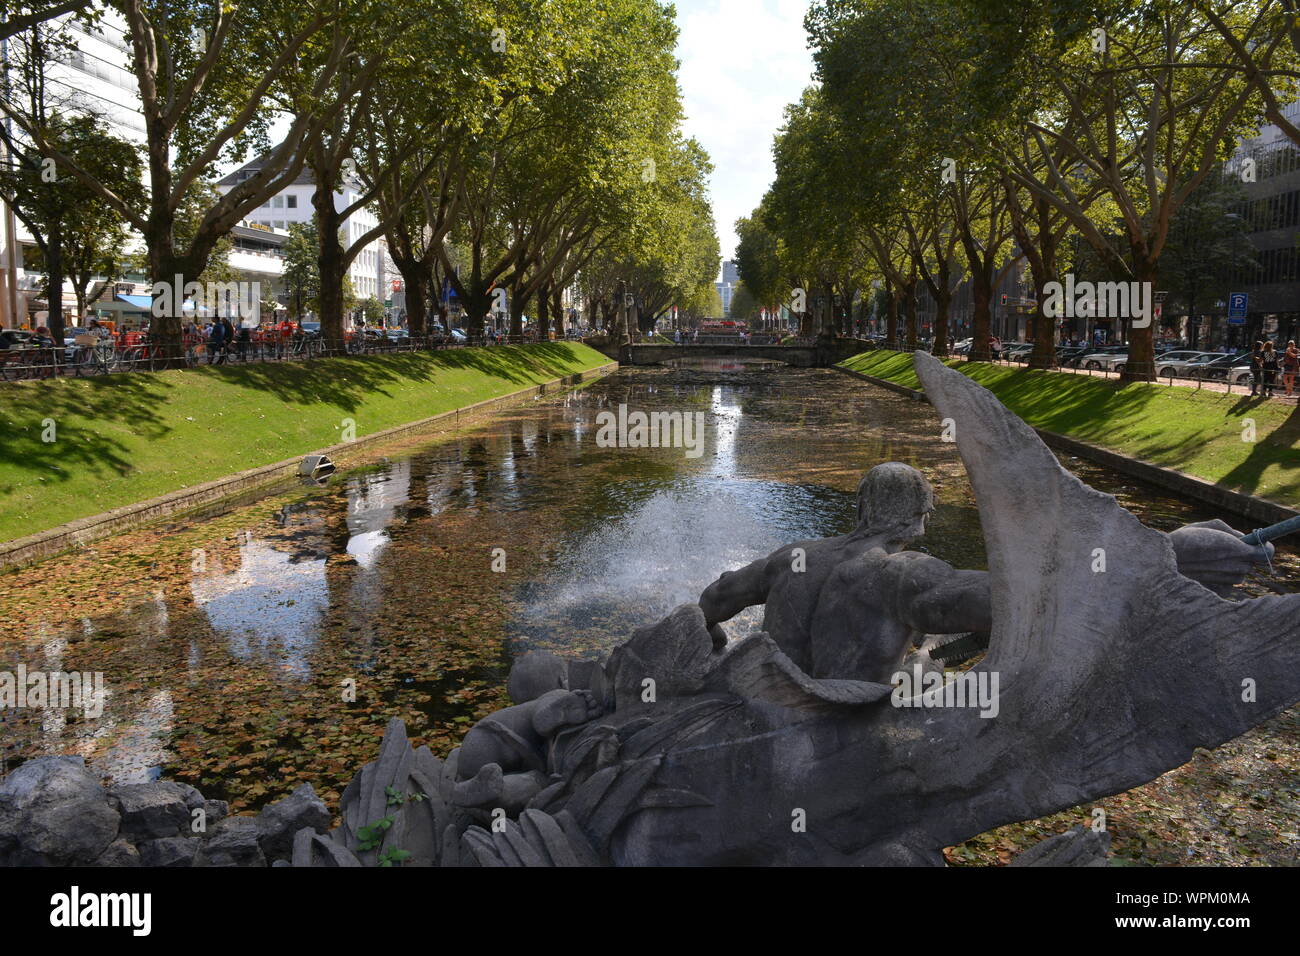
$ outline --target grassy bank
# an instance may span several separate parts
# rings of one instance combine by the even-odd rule
[[[338,443],[352,420],[357,438],[609,363],[609,358],[579,343],[551,344],[330,359],[306,363],[281,363],[0,384],[0,541],[10,539]]]
[[[1300,501],[1300,408],[1247,396],[1157,384],[1127,384],[1068,373],[1034,371],[983,363],[953,362],[953,366],[993,392],[1009,408],[1031,425],[1080,439],[1166,467],[1174,468],[1238,491],[1258,495],[1294,508]],[[841,363],[843,367],[920,390],[911,354],[886,351],[865,352]],[[1247,418],[1254,421],[1255,441],[1246,441]]]

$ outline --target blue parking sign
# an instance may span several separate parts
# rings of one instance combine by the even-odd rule
[[[1248,307],[1248,293],[1230,293],[1228,304],[1228,321],[1230,325],[1245,325]]]

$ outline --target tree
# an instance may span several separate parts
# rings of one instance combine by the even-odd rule
[[[619,225],[632,231],[644,212],[654,205],[659,172],[671,157],[672,141],[681,113],[673,53],[676,33],[669,10],[649,0],[619,0],[595,8],[585,7],[579,33],[576,21],[564,23],[562,54],[549,68],[554,75],[544,96],[532,91],[513,100],[491,119],[480,136],[456,157],[457,220],[451,230],[467,252],[459,270],[452,270],[446,245],[440,249],[445,275],[466,310],[469,332],[477,335],[498,294],[509,294],[512,333],[520,332],[523,303],[553,285],[558,269],[572,272],[570,254],[602,244],[599,235]]]
[[[1245,80],[1255,88],[1263,101],[1265,118],[1280,128],[1293,143],[1300,145],[1300,130],[1286,115],[1284,107],[1295,98],[1300,60],[1300,4],[1293,0],[1277,0],[1277,2],[1229,2],[1223,9],[1216,11],[1213,4],[1205,4],[1203,10],[1207,19],[1223,41]]]
[[[1203,6],[1150,2],[1115,5],[1107,22],[1088,24],[1073,5],[1048,5],[1021,19],[1021,39],[1055,37],[1051,43],[1029,42],[1013,56],[1006,113],[1025,135],[1004,141],[1003,159],[1014,182],[1058,211],[1115,271],[1150,292],[1156,288],[1160,262],[1175,212],[1228,155],[1242,134],[1252,130],[1262,109],[1257,90],[1231,62],[1231,46],[1207,18]],[[1154,342],[1151,316],[1130,316],[1127,380],[1154,379]],[[1094,183],[1114,210],[1119,230],[1110,234],[1090,214],[1077,189],[1079,176]],[[1044,104],[1059,104],[1055,111],[1044,110]]]
[[[360,302],[360,313],[367,326],[378,326],[382,324],[386,316],[384,305],[376,296],[368,296]]]
[[[64,322],[62,302],[65,279],[71,277],[80,317],[86,313],[88,285],[96,273],[112,278],[127,237],[121,215],[97,193],[61,171],[26,139],[12,134],[6,125],[0,125],[0,139],[5,143],[6,162],[0,169],[0,193],[32,235],[41,256],[49,313],[47,324],[55,341],[63,340]],[[40,23],[10,40],[10,97],[21,102],[46,139],[121,194],[139,201],[143,195],[138,156],[133,145],[102,131],[96,118],[71,112],[66,102],[49,89],[45,77],[51,66],[67,57],[67,45],[53,28]]]
[[[329,0],[261,0],[256,4],[231,4],[222,0],[110,0],[125,19],[146,130],[147,199],[124,196],[51,142],[28,105],[9,95],[0,98],[0,106],[39,152],[101,197],[143,235],[158,297],[178,279],[184,285],[202,274],[215,247],[236,223],[296,179],[305,161],[304,142],[315,126],[330,119],[344,104],[328,96],[333,80],[356,45],[351,31],[342,29],[337,4]],[[313,108],[296,113],[282,142],[268,153],[262,167],[213,201],[184,243],[176,235],[177,214],[195,181],[212,177],[219,162],[241,159],[252,148],[265,146],[266,130],[275,111],[274,94],[283,102],[311,103]],[[181,316],[166,314],[153,320],[150,330],[172,361],[182,363]]]
[[[296,321],[301,322],[305,314],[317,312],[319,296],[319,273],[317,263],[319,248],[318,227],[314,218],[306,223],[290,223],[288,229],[289,236],[283,247],[285,259],[283,276],[289,301],[289,308]]]
[[[757,318],[759,307],[758,302],[750,292],[746,284],[742,281],[733,288],[729,314],[730,319],[741,321],[752,322]]]
[[[352,262],[376,239],[388,234],[397,252],[397,264],[413,293],[413,330],[423,332],[428,281],[428,251],[440,244],[450,220],[444,209],[420,220],[441,224],[425,243],[408,233],[407,210],[431,201],[425,182],[445,169],[444,156],[481,127],[484,116],[518,94],[537,62],[549,63],[551,55],[524,61],[516,48],[537,21],[520,21],[539,12],[533,0],[493,9],[472,0],[432,0],[415,6],[368,3],[348,13],[348,27],[358,38],[347,67],[334,75],[332,96],[344,105],[326,121],[313,125],[304,146],[315,187],[311,201],[319,222],[322,332],[328,347],[341,347],[343,332],[343,279]],[[357,230],[352,222],[365,209],[377,221]],[[356,196],[344,205],[336,199],[343,185],[354,188]],[[303,101],[296,106],[300,115],[310,115],[315,106]],[[497,32],[512,39],[500,45],[494,42]],[[424,245],[424,253],[416,254],[412,245]]]

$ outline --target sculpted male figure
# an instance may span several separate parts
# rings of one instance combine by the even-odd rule
[[[710,629],[752,605],[765,604],[763,628],[789,658],[810,676],[890,683],[911,646],[920,646],[926,635],[989,631],[993,624],[987,571],[959,570],[930,555],[903,550],[908,542],[921,536],[934,506],[932,488],[918,470],[894,461],[873,468],[859,484],[857,529],[844,536],[795,542],[735,572],[726,572],[703,592],[699,603]],[[1241,581],[1254,564],[1269,560],[1273,548],[1244,545],[1239,534],[1221,521],[1186,526],[1170,534],[1181,573],[1222,594]]]

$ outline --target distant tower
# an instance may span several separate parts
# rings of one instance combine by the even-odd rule
[[[727,260],[722,263],[721,279],[715,284],[723,306],[723,318],[729,318],[735,286],[740,280],[738,265],[733,261]]]

